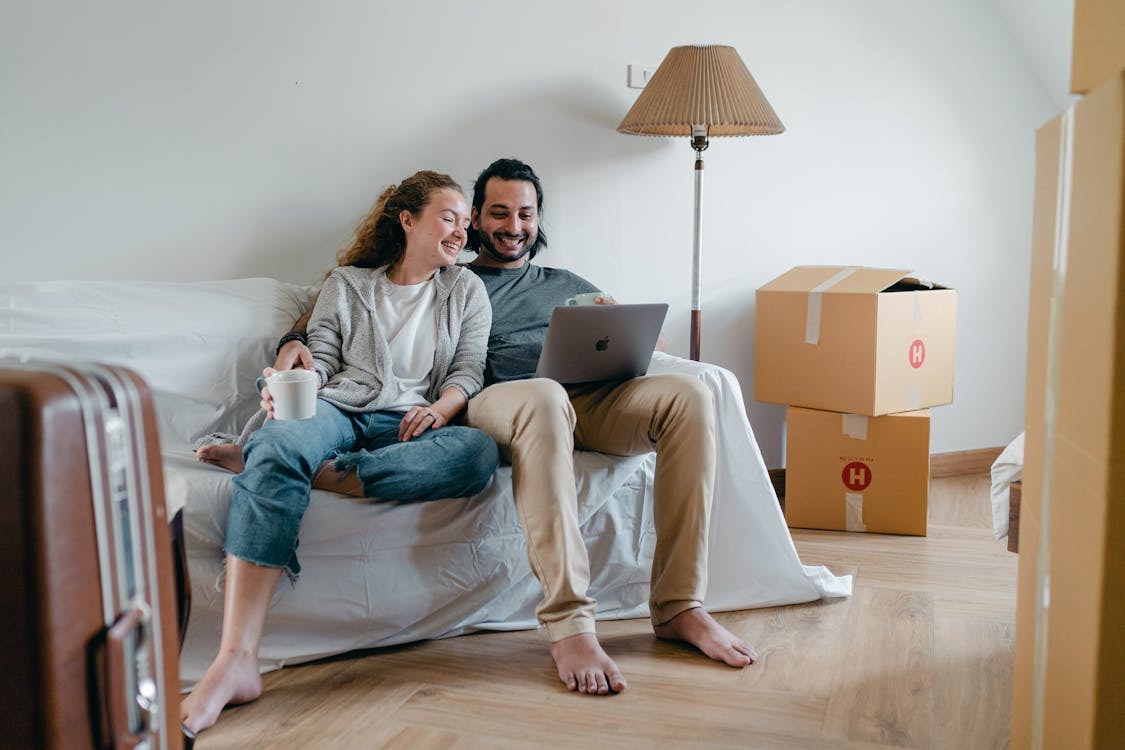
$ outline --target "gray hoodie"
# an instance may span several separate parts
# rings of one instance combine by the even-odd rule
[[[381,325],[375,317],[375,295],[379,293],[379,278],[385,276],[386,268],[365,268],[343,266],[334,269],[323,285],[308,325],[308,346],[313,356],[321,387],[318,396],[346,411],[374,412],[387,406],[383,385],[391,378],[389,348]],[[435,275],[437,343],[427,398],[432,404],[446,388],[455,387],[469,399],[482,388],[487,342],[491,324],[491,307],[484,285],[474,273],[456,265],[438,269]]]

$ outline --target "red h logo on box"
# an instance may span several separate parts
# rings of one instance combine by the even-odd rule
[[[926,352],[924,342],[920,339],[915,339],[910,345],[908,357],[911,367],[915,369],[919,368],[924,364]]]
[[[854,492],[862,492],[870,485],[872,478],[871,470],[864,462],[854,461],[845,465],[841,476],[843,483],[848,490]]]

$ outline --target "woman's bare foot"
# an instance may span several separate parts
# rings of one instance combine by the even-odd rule
[[[225,706],[249,702],[259,698],[263,689],[256,656],[243,653],[221,653],[211,665],[193,691],[181,704],[181,723],[190,730],[197,733],[214,725]]]
[[[751,646],[725,629],[708,613],[701,607],[696,607],[680,613],[666,623],[654,626],[655,634],[661,639],[687,642],[696,647],[711,659],[739,668],[753,664],[757,658],[757,654]]]
[[[551,643],[551,655],[556,665],[559,677],[569,690],[582,693],[603,695],[613,692],[622,692],[626,687],[626,681],[617,666],[607,655],[593,633],[582,633]]]
[[[245,467],[241,447],[235,444],[222,444],[220,445],[208,445],[202,446],[196,450],[197,460],[221,467],[233,473],[241,473]]]

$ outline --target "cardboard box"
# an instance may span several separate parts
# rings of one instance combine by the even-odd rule
[[[791,407],[787,410],[787,458],[785,516],[790,527],[890,533],[925,536],[927,529],[930,415],[927,410],[875,417]]]
[[[1125,68],[1125,3],[1121,0],[1075,0],[1071,77],[1071,93],[1084,94]]]
[[[1035,630],[1038,553],[1040,538],[1039,509],[1033,504],[1027,504],[1025,495],[1021,500],[1020,515],[1020,525],[1021,547],[1019,551],[1016,618],[1016,633],[1013,652],[1013,699],[1010,744],[1011,748],[1030,748],[1033,694]]]
[[[816,409],[875,416],[946,404],[952,402],[956,307],[956,291],[913,278],[904,270],[825,266],[796,267],[756,291],[754,399]]]
[[[1036,135],[1036,165],[1033,210],[1025,397],[1025,434],[1024,467],[1021,481],[1020,540],[1013,678],[1013,698],[1010,739],[1012,748],[1030,748],[1032,715],[1038,547],[1040,535],[1040,508],[1043,467],[1046,388],[1050,310],[1054,287],[1053,252],[1056,233],[1056,211],[1058,200],[1059,159],[1061,139],[1061,118],[1056,118],[1039,129]]]
[[[1125,731],[1125,597],[1120,596],[1125,573],[1125,548],[1120,537],[1125,525],[1125,73],[1116,74],[1038,132],[1032,284],[1045,275],[1052,279],[1049,303],[1032,304],[1029,344],[1023,514],[1038,508],[1041,524],[1040,569],[1045,565],[1050,597],[1033,598],[1029,567],[1021,559],[1012,712],[1012,747],[1102,748],[1120,746]],[[1045,644],[1044,659],[1024,656],[1035,642],[1037,622],[1047,624],[1039,636]],[[1035,683],[1042,684],[1041,713],[1035,714]],[[1019,554],[1025,554],[1026,534]]]

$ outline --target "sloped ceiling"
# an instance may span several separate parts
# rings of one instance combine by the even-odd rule
[[[1059,109],[1067,108],[1074,98],[1069,92],[1070,63],[1073,31],[1074,0],[991,0],[1023,52],[1028,64],[1052,100]]]

